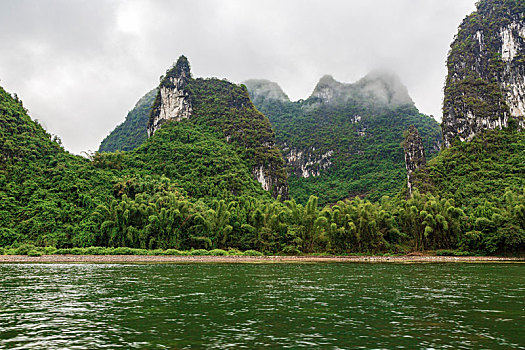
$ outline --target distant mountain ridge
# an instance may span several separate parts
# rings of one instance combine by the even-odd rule
[[[336,81],[331,75],[326,75],[321,78],[314,89],[309,99],[319,99],[325,103],[340,103],[342,104],[352,102],[356,103],[361,102],[369,102],[370,104],[387,106],[392,108],[409,105],[413,107],[414,103],[409,95],[406,87],[401,82],[398,76],[392,72],[376,70],[371,72],[354,84],[343,83]]]
[[[332,202],[357,195],[377,199],[384,195],[396,195],[405,176],[403,149],[401,145],[404,131],[414,124],[420,132],[429,155],[435,154],[440,149],[441,135],[438,123],[432,118],[419,113],[406,88],[395,74],[387,71],[374,71],[352,84],[342,83],[327,74],[321,78],[308,99],[294,102],[284,98],[285,94],[277,83],[263,80],[248,80],[244,82],[256,107],[270,119],[275,130],[278,145],[286,160],[289,174],[290,194],[299,201],[306,201],[310,193],[318,196],[321,202]]]

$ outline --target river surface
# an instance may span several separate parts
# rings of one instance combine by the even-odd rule
[[[347,349],[525,349],[525,264],[317,264],[21,264],[0,264],[0,349],[117,349],[122,348],[169,349],[200,348],[213,349],[304,348]]]

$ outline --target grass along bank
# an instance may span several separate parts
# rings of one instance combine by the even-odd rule
[[[207,257],[206,261],[214,261],[213,257],[230,257],[234,258],[251,257],[267,258],[275,260],[325,261],[329,259],[357,260],[361,261],[382,258],[386,261],[392,259],[402,261],[424,261],[431,260],[446,261],[451,257],[454,262],[458,259],[467,261],[492,259],[515,260],[525,259],[523,256],[487,256],[459,250],[438,250],[434,251],[374,254],[368,253],[361,253],[337,255],[325,253],[316,253],[295,255],[285,254],[264,254],[258,251],[252,250],[241,251],[233,248],[227,250],[219,249],[206,250],[202,249],[183,250],[171,249],[143,249],[124,247],[77,247],[71,248],[39,247],[29,244],[25,244],[14,247],[0,247],[0,256],[21,256],[38,258],[44,256],[51,260],[62,261],[61,256],[83,256],[79,261],[90,260],[89,257],[105,256],[107,257],[128,256],[124,259],[116,259],[116,261],[134,261],[133,257],[140,257],[138,261],[144,260],[144,257],[161,257],[145,260],[164,261],[163,257],[182,257],[197,258]],[[66,260],[77,261],[73,257]],[[11,259],[4,259],[0,261],[11,261]],[[220,262],[225,259],[216,259]],[[243,261],[251,259],[239,259]],[[92,258],[96,261],[101,259]],[[182,259],[189,261],[193,259]]]

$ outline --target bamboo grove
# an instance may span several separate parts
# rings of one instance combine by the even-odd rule
[[[131,198],[124,194],[120,200],[115,199],[108,205],[99,205],[89,219],[93,232],[84,236],[80,246],[95,246],[126,247],[148,249],[225,249],[254,250],[267,254],[292,254],[327,253],[338,254],[361,253],[401,253],[414,250],[456,249],[487,254],[522,251],[525,245],[525,192],[519,193],[508,191],[499,206],[489,202],[467,211],[455,205],[453,200],[415,193],[409,200],[384,197],[380,202],[374,203],[358,198],[339,202],[333,206],[319,207],[317,198],[312,196],[304,206],[291,200],[285,202],[261,200],[248,197],[228,202],[217,200],[208,206],[201,202],[191,202],[176,193],[166,191],[150,196],[142,192]],[[37,241],[39,245],[68,243]]]

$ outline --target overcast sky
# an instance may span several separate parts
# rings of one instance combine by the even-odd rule
[[[276,81],[293,100],[308,97],[321,76],[328,73],[341,82],[354,82],[374,68],[387,68],[397,73],[405,84],[420,111],[440,118],[444,81],[446,74],[445,62],[449,46],[462,19],[475,9],[475,0],[199,0],[178,1],[57,0],[0,0],[0,85],[10,92],[19,94],[33,119],[38,119],[48,131],[59,136],[67,149],[76,154],[86,150],[97,150],[100,142],[126,115],[140,97],[158,84],[159,78],[182,53],[189,58],[194,76],[226,78],[236,83],[251,78],[263,78]]]

